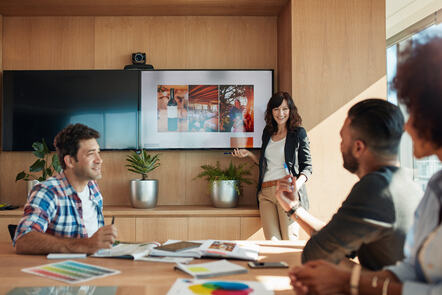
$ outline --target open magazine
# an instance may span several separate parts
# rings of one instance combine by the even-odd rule
[[[259,246],[251,243],[241,243],[234,241],[210,240],[203,241],[195,241],[202,243],[200,247],[178,251],[168,251],[153,249],[150,253],[151,256],[159,256],[182,257],[191,257],[195,258],[208,257],[225,258],[247,260],[254,261],[258,259],[259,250]],[[175,240],[169,240],[163,245],[179,242]]]

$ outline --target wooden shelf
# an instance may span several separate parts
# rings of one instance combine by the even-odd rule
[[[256,207],[248,206],[242,206],[235,208],[217,208],[210,206],[160,206],[150,209],[140,209],[124,206],[104,206],[104,213],[105,217],[109,216],[146,217],[203,217],[207,216],[216,217],[259,217],[259,211]]]
[[[1,1],[0,6],[0,14],[4,16],[277,16],[288,0],[225,0],[221,1],[205,0],[152,0],[148,1],[130,0],[123,1],[119,0],[104,0],[100,1],[80,0],[67,0],[54,2],[53,0],[17,0],[15,1]]]
[[[138,209],[127,206],[104,206],[104,216],[107,217],[113,216],[122,217],[259,217],[259,211],[256,207],[248,206],[242,206],[234,208],[217,208],[210,206],[160,206],[150,209]],[[13,210],[0,211],[0,216],[7,216],[11,217],[20,216],[23,214],[23,207]]]

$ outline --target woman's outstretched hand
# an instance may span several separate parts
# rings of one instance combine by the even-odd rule
[[[233,158],[234,157],[241,158],[248,157],[250,153],[247,149],[240,149],[236,148],[232,153]]]

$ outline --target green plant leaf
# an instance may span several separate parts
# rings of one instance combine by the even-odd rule
[[[38,142],[38,141],[33,143],[32,146],[34,150],[33,154],[37,157],[42,159],[43,157],[44,159],[45,155],[49,153],[49,151],[44,141],[44,139],[42,139],[42,142]]]
[[[210,165],[204,165],[200,166],[202,170],[194,179],[199,178],[204,178],[208,181],[210,186],[215,180],[237,180],[238,184],[235,188],[239,195],[241,190],[243,183],[251,184],[253,182],[245,176],[251,175],[250,169],[251,171],[253,164],[246,168],[246,164],[234,165],[231,160],[229,166],[225,169],[221,169],[219,161],[217,161],[216,166]]]
[[[54,154],[52,158],[52,162],[51,165],[56,172],[59,173],[60,173],[62,169],[61,166],[59,159],[57,154]]]
[[[42,171],[45,165],[45,161],[41,159],[37,159],[30,167],[29,171],[32,172],[37,172]]]
[[[25,178],[27,174],[23,171],[21,172],[19,172],[16,177],[16,180],[14,181],[17,181]]]
[[[50,154],[50,151],[43,137],[42,139],[43,151],[45,155],[48,154]]]
[[[143,180],[147,179],[147,174],[160,166],[159,158],[159,154],[153,155],[154,156],[149,155],[145,149],[138,151],[132,151],[126,158],[128,171],[135,173],[140,174]]]

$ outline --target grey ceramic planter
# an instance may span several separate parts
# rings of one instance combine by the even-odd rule
[[[134,208],[139,208],[143,209],[152,208],[156,207],[158,198],[158,180],[149,179],[147,180],[143,180],[137,179],[139,180],[132,180],[130,184],[130,202]]]
[[[35,185],[39,183],[39,181],[37,180],[31,180],[27,181],[27,199],[29,199],[29,195],[32,189]]]
[[[239,182],[236,180],[218,180],[213,182],[210,189],[210,194],[212,202],[215,207],[222,208],[232,208],[237,206],[238,202],[238,194],[234,186]]]

